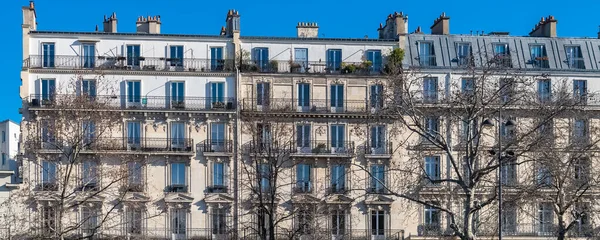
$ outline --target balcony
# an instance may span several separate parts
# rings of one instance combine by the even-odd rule
[[[28,100],[29,108],[46,108],[51,109],[58,105],[62,108],[70,107],[76,109],[77,100],[72,100],[78,97],[81,98],[82,106],[93,107],[100,109],[133,110],[162,110],[185,111],[235,111],[237,101],[233,98],[222,98],[198,97],[183,97],[173,101],[171,96],[160,96],[130,97],[123,95],[108,95],[88,96],[85,97],[72,94],[55,94],[51,95],[31,94]],[[63,98],[65,103],[63,104]]]
[[[214,185],[207,187],[207,193],[228,193],[229,189],[228,190],[228,186],[224,185]]]
[[[231,140],[213,139],[210,139],[200,142],[199,146],[199,150],[205,154],[205,155],[224,154],[231,154],[233,151],[233,141]]]
[[[511,55],[509,54],[497,54],[489,61],[492,63],[497,67],[502,68],[512,68],[512,62]]]
[[[81,151],[82,153],[91,152],[105,152],[109,151],[137,152],[135,153],[144,152],[148,153],[157,152],[182,153],[192,153],[193,139],[189,138],[148,138],[106,137],[96,139],[90,143],[83,145]],[[28,142],[30,148],[35,149],[41,149],[51,151],[55,150],[60,151],[70,144],[59,139],[55,139],[50,142],[38,141],[32,142]]]
[[[319,114],[364,114],[369,113],[369,110],[374,111],[377,109],[370,109],[368,102],[365,100],[348,100],[344,99],[341,103],[337,102],[334,106],[331,99],[311,99],[300,104],[299,99],[285,98],[274,98],[259,102],[255,99],[249,99],[247,98],[242,101],[242,111],[251,112],[261,112],[284,113],[296,113]]]
[[[297,181],[294,187],[293,188],[293,192],[299,194],[303,194],[312,193],[313,191],[313,189],[311,181]]]
[[[379,146],[368,144],[367,143],[364,147],[365,154],[365,158],[381,157],[390,156],[393,154],[393,149],[392,144],[393,143],[389,142],[387,143],[383,143],[379,144]]]
[[[366,193],[369,194],[387,194],[388,192],[386,188],[382,187],[370,187],[370,186],[366,188]]]
[[[144,187],[143,184],[139,183],[129,183],[124,185],[122,185],[120,190],[123,192],[142,192],[144,191]]]
[[[533,224],[513,224],[511,225],[503,224],[503,236],[522,237],[545,237],[543,238],[556,236],[557,228],[554,224],[544,224],[537,223]],[[418,228],[418,235],[423,236],[432,237],[447,236],[451,235],[453,231],[449,228],[445,226],[441,226],[440,224],[421,224]],[[490,236],[496,236],[498,233],[496,225],[489,224],[485,223],[480,225],[474,230],[474,234],[481,237]],[[582,231],[576,231],[579,229],[573,229],[572,236],[586,235],[592,233],[585,228],[582,228]]]
[[[354,141],[340,141],[336,142],[330,141],[308,141],[303,143],[296,143],[295,145],[296,147],[291,149],[291,154],[298,156],[316,156],[320,155],[335,156],[340,156],[342,157],[352,155],[354,154]]]
[[[57,182],[41,182],[38,186],[37,190],[38,189],[40,191],[58,191],[59,186]]]
[[[343,185],[332,185],[327,188],[326,191],[327,194],[341,194],[343,195],[348,193],[349,191],[349,189],[342,184]]]
[[[127,229],[123,229],[119,226],[111,229],[101,229],[94,238],[105,239],[130,239],[134,240],[151,239],[213,239],[217,240],[222,239],[234,239],[235,235],[234,232],[226,228],[221,229],[203,228],[153,228],[141,227],[141,229],[133,229],[128,232]]]
[[[323,61],[314,61],[300,62],[285,60],[272,60],[268,61],[250,60],[244,60],[240,66],[240,71],[246,73],[250,72],[261,73],[286,73],[309,74],[328,74],[337,75],[341,74],[356,75],[380,75],[383,68],[382,66],[373,66],[371,62],[367,61],[363,62],[352,62],[330,63]]]
[[[294,239],[328,239],[339,240],[346,239],[361,240],[365,239],[376,240],[400,240],[404,239],[404,230],[398,229],[346,229],[342,228],[338,229],[329,229],[320,228],[316,229],[303,229],[304,233],[300,234],[299,229],[291,229],[288,231],[283,231],[281,230],[275,233],[275,240]],[[261,239],[257,232],[250,229],[242,231],[239,239]]]
[[[165,191],[171,193],[187,193],[188,191],[188,186],[183,184],[172,184],[166,187],[165,186]]]
[[[44,55],[29,55],[31,56],[23,61],[23,68],[36,69],[56,69],[79,70],[84,69],[107,70],[147,71],[180,72],[231,72],[235,70],[234,64],[234,60],[218,60],[194,58],[182,58],[146,57],[129,58],[118,56],[96,56],[93,58],[89,58],[81,56],[67,55],[57,55],[49,61],[44,59]]]

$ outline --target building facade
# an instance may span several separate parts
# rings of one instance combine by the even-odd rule
[[[412,145],[423,137],[404,130],[397,118],[380,114],[392,103],[384,99],[385,92],[393,88],[388,75],[391,58],[399,48],[405,53],[401,66],[407,69],[417,68],[420,83],[410,89],[424,103],[442,103],[456,92],[470,89],[467,66],[486,65],[490,56],[502,67],[526,76],[550,74],[533,87],[540,99],[550,98],[560,82],[567,81],[571,96],[593,99],[587,94],[600,89],[595,79],[600,78],[600,39],[556,38],[556,20],[548,18],[540,22],[529,37],[517,37],[496,33],[485,35],[450,35],[448,16],[441,15],[431,28],[433,34],[408,33],[408,16],[400,13],[389,14],[385,25],[380,25],[378,39],[320,39],[317,23],[297,23],[297,37],[254,37],[241,35],[240,13],[230,9],[220,35],[161,34],[161,16],[139,17],[136,22],[137,33],[118,33],[116,13],[104,18],[102,32],[62,32],[37,30],[36,9],[32,3],[23,8],[23,59],[21,95],[23,114],[20,159],[23,182],[16,191],[25,199],[19,206],[24,233],[56,236],[91,235],[111,237],[194,239],[264,238],[383,239],[436,239],[449,234],[450,219],[437,208],[410,202],[395,194],[392,186],[404,180],[401,174],[391,171],[423,154],[423,170],[430,180],[453,175],[448,156],[461,156],[461,151],[422,151]],[[505,225],[514,226],[504,234],[519,237],[552,237],[556,220],[547,201],[534,201],[514,210]],[[443,117],[427,118],[427,132],[443,133],[459,143],[464,126]],[[441,187],[417,192],[424,203],[430,197],[446,201],[455,208],[450,194]],[[585,129],[595,120],[591,113],[585,123],[574,119],[573,125]],[[510,176],[525,175],[526,168],[505,168]],[[582,130],[576,138],[590,137]],[[481,232],[486,238],[493,234]]]

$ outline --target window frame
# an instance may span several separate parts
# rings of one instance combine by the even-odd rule
[[[419,65],[423,67],[433,67],[437,66],[435,50],[434,43],[434,41],[426,40],[422,40],[424,41],[417,41],[417,49],[419,61]],[[424,48],[424,45],[429,46],[428,48]],[[426,49],[428,49],[428,52],[425,50]]]

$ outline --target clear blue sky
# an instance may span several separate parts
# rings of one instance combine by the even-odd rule
[[[482,0],[454,0],[406,1],[390,0],[368,1],[337,1],[311,0],[291,1],[285,0],[251,1],[223,0],[219,1],[187,0],[36,0],[36,6],[39,30],[78,31],[94,31],[96,24],[102,29],[102,16],[117,12],[119,32],[135,32],[135,19],[141,15],[162,15],[162,33],[208,34],[218,34],[226,15],[228,9],[237,9],[241,15],[241,34],[248,36],[294,36],[297,22],[302,21],[318,22],[321,36],[330,37],[350,37],[361,38],[367,35],[371,38],[376,38],[378,24],[384,21],[387,15],[396,11],[402,11],[409,15],[409,31],[414,31],[420,25],[426,34],[434,19],[444,12],[451,17],[450,32],[457,34],[467,34],[471,31],[508,31],[513,35],[527,35],[536,22],[543,16],[554,15],[558,21],[558,36],[596,37],[600,23],[598,0],[566,1],[549,0],[545,1],[502,0],[498,1]],[[21,117],[18,112],[21,102],[19,96],[22,39],[21,38],[21,7],[28,4],[28,0],[1,0],[1,11],[4,19],[0,39],[4,57],[0,57],[0,70],[2,82],[0,86],[0,120],[8,118],[19,122]]]

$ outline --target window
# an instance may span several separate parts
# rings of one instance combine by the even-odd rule
[[[182,149],[186,146],[185,133],[185,123],[181,122],[172,122],[171,125],[171,149]]]
[[[2,131],[2,141],[3,143],[6,142],[6,135],[5,131]]]
[[[128,122],[127,123],[127,142],[129,146],[133,148],[134,151],[135,147],[139,147],[141,142],[141,123],[136,121],[130,121]]]
[[[424,210],[424,230],[431,233],[440,231],[440,225],[441,221],[440,216],[440,210],[433,205],[438,205],[438,203],[429,203],[432,205],[425,205]]]
[[[541,233],[554,233],[553,222],[553,208],[551,203],[540,203],[538,207],[538,215],[537,213],[538,221],[539,225],[537,230]]]
[[[44,234],[49,235],[47,234],[52,234],[56,231],[56,227],[57,219],[56,208],[52,206],[43,206],[42,204],[41,208],[42,230]]]
[[[6,165],[6,154],[4,153],[2,153],[2,164],[3,166]]]
[[[82,63],[84,68],[94,68],[95,66],[95,45],[93,44],[83,44],[82,47]]]
[[[271,181],[271,172],[270,165],[266,164],[263,164],[259,165],[259,174],[260,179],[258,185],[259,183],[259,190],[263,193],[268,193],[271,189],[271,185],[270,187]]]
[[[385,166],[380,164],[376,164],[378,165],[371,165],[370,169],[371,169],[370,175],[372,176],[370,178],[371,182],[370,187],[371,193],[385,193],[385,186],[386,182],[385,173]]]
[[[345,125],[341,124],[333,124],[335,125],[331,125],[331,147],[335,149],[337,152],[337,150],[341,150],[346,147],[345,144]]]
[[[437,102],[438,98],[438,83],[437,78],[424,78],[423,81],[423,97],[424,102],[429,103]]]
[[[501,140],[506,141],[510,141],[515,139],[516,135],[516,131],[514,126],[507,126],[504,124],[500,124],[500,126]],[[516,122],[516,118],[515,117],[507,116],[503,118],[502,117],[502,122],[506,122],[509,120]]]
[[[539,80],[538,81],[538,98],[541,103],[546,103],[551,101],[552,99],[551,80],[549,79],[541,79]]]
[[[371,220],[371,235],[376,236],[381,236],[385,234],[385,228],[386,230],[385,223],[385,211],[381,210],[371,210],[370,214]]]
[[[267,106],[269,105],[270,95],[270,83],[266,82],[260,82],[262,83],[258,83],[256,88],[257,90],[256,97],[257,97],[256,101],[258,106]]]
[[[554,135],[553,120],[549,119],[544,122],[540,122],[538,128],[538,133],[539,141],[541,141],[544,143],[552,143],[553,141]]]
[[[385,148],[385,136],[386,132],[385,129],[385,125],[373,125],[375,126],[371,126],[370,147],[374,149],[381,149]]]
[[[331,185],[330,187],[331,193],[341,193],[345,192],[345,188],[346,180],[345,176],[346,172],[346,168],[345,165],[337,164],[336,164],[332,166],[331,171]]]
[[[84,146],[90,145],[90,144],[94,143],[95,139],[95,122],[91,121],[83,121],[82,126],[83,138],[83,142]]]
[[[311,174],[311,166],[307,164],[298,164],[296,167],[296,192],[303,193],[307,193],[312,191]]]
[[[211,134],[210,138],[212,150],[215,151],[223,151],[225,147],[225,123],[214,122],[210,124],[211,130]]]
[[[311,125],[309,124],[300,124],[296,126],[297,130],[296,131],[296,135],[297,141],[296,139],[296,144],[298,148],[309,148],[306,150],[310,150],[311,144]]]
[[[341,67],[342,59],[342,50],[340,49],[328,49],[326,55],[327,53],[327,61],[326,59],[327,66],[327,70],[330,71],[339,71]]]
[[[439,136],[439,118],[435,116],[425,117],[425,123],[424,123],[427,136],[424,139],[430,143],[432,143],[432,141],[437,140]]]
[[[224,69],[223,50],[223,48],[221,47],[212,47],[210,48],[211,54],[211,71],[220,71]]]
[[[425,169],[426,179],[428,182],[428,184],[437,185],[438,183],[432,181],[439,180],[440,180],[440,157],[438,156],[428,156],[426,157],[425,158]]]
[[[545,47],[545,45],[539,44],[533,44],[535,45],[530,45],[531,61],[533,65],[534,68],[549,68],[549,64],[547,54]]]
[[[331,226],[332,226],[331,230],[331,234],[335,236],[342,235],[346,234],[345,233],[346,225],[346,215],[344,210],[332,210],[331,213]]]
[[[516,158],[512,158],[507,160],[502,163],[501,170],[502,180],[502,184],[506,186],[515,186],[517,183],[517,165]]]
[[[216,107],[221,104],[224,104],[224,100],[225,90],[224,92],[225,83],[223,82],[211,82],[210,87],[211,85],[211,101],[213,104],[213,108]]]
[[[96,97],[96,81],[93,79],[85,79],[81,81],[82,87],[82,95],[85,96],[86,96],[92,100]]]
[[[213,206],[212,211],[212,233],[215,234],[225,234],[227,231],[227,220],[226,218],[227,214],[227,210],[224,208],[214,208]]]
[[[139,106],[141,102],[141,82],[139,81],[127,81],[127,100],[128,106]]]
[[[514,79],[510,78],[501,78],[499,84],[499,90],[501,103],[505,104],[510,102],[514,96]]]
[[[140,65],[140,45],[127,45],[126,49],[127,51],[127,64],[128,66],[139,67]]]
[[[261,71],[269,71],[269,49],[267,48],[254,48],[253,51],[252,58],[259,69]]]
[[[461,93],[466,97],[473,97],[475,93],[475,79],[471,78],[463,78],[462,80]],[[472,100],[470,99],[465,99],[468,100]]]
[[[549,187],[552,185],[553,181],[553,177],[549,167],[543,163],[539,162],[538,165],[537,169],[536,180],[537,184],[541,187]]]
[[[184,55],[183,46],[170,46],[170,66],[181,67],[183,66]]]
[[[81,211],[82,228],[84,235],[90,235],[94,234],[97,230],[98,226],[98,216],[97,209],[93,207],[88,207],[84,206]]]
[[[171,163],[171,192],[187,192],[186,179],[186,167],[185,163]]]
[[[573,131],[573,143],[579,143],[583,144],[587,143],[588,137],[588,121],[585,119],[576,119],[574,120]]]
[[[379,84],[375,84],[370,86],[370,104],[371,108],[380,109],[383,107],[383,85]]]
[[[185,209],[177,209],[177,208],[171,210],[171,230],[172,234],[181,235],[182,235],[186,234],[187,218],[187,210]]]
[[[344,106],[344,85],[342,84],[334,84],[330,86],[331,103],[331,107],[334,108],[342,109]]]
[[[573,166],[574,174],[573,178],[575,185],[580,186],[587,185],[590,178],[590,164],[589,159],[581,157],[572,160],[573,162]]]
[[[303,73],[307,71],[308,65],[308,49],[306,48],[294,48],[294,62],[292,66],[292,72],[298,72]]]
[[[576,104],[577,103],[582,104],[586,104],[587,102],[587,80],[573,80],[573,98]]]
[[[128,207],[126,209],[126,230],[128,234],[141,234],[142,232],[142,219],[143,213],[142,208]]]
[[[592,227],[590,224],[591,216],[593,213],[589,202],[578,202],[575,206],[575,211],[578,216],[579,214],[579,220],[578,220],[574,230],[575,234],[579,235],[580,236],[592,236]]]
[[[57,177],[57,167],[55,162],[48,161],[44,160],[43,162],[42,160],[41,179],[42,189],[45,190],[50,190],[55,189],[56,185]]]
[[[257,124],[258,142],[259,146],[261,150],[268,150],[272,147],[271,144],[272,143],[271,128],[270,124],[266,123],[259,123]]]
[[[512,67],[509,48],[508,44],[504,43],[494,43],[493,46],[494,60],[498,67]]]
[[[568,67],[574,69],[585,69],[585,66],[583,57],[580,46],[565,46],[565,50],[567,59],[566,62]]]
[[[476,126],[477,126],[476,121],[476,120],[465,118],[463,118],[461,128],[461,133],[460,131],[461,137],[461,141],[463,141],[463,143],[467,143],[469,141],[477,140],[477,134],[478,134]]]
[[[417,45],[419,49],[419,60],[420,66],[436,66],[436,61],[435,54],[433,46],[433,42],[418,42]]]
[[[469,43],[457,43],[456,46],[457,58],[459,67],[460,66],[467,66],[472,64],[471,57],[472,59],[471,44]]]
[[[502,228],[504,233],[516,233],[517,227],[517,209],[514,203],[505,202],[504,204],[503,202],[502,215]]]
[[[298,86],[298,106],[301,107],[301,111],[308,111],[310,106],[310,84],[306,83],[299,83]]]
[[[221,162],[216,162],[214,163],[213,164],[213,172],[212,184],[213,190],[218,190],[216,189],[224,190],[225,186],[226,187],[225,181],[226,177],[225,172],[225,163]]]
[[[313,212],[309,209],[301,209],[297,211],[297,230],[299,234],[311,234],[312,232],[313,227],[312,225],[314,221],[313,220]]]
[[[128,162],[127,165],[127,174],[128,172],[127,179],[128,189],[126,190],[133,192],[140,192],[143,190],[142,181],[142,164],[139,162],[134,161],[132,162]]]
[[[43,57],[42,62],[42,66],[45,68],[54,68],[55,66],[55,44],[53,43],[42,43],[42,55]]]
[[[97,168],[97,163],[94,161],[85,161],[83,162],[82,171],[82,187],[84,191],[87,190],[96,190],[97,188],[98,179]]]
[[[54,123],[49,120],[43,120],[41,123],[41,131],[42,143],[50,145],[47,147],[54,147],[55,141],[56,143],[56,138],[54,133],[55,129],[54,127]]]
[[[50,104],[50,102],[54,100],[55,94],[55,80],[53,79],[42,79],[41,81],[42,87],[41,91],[42,95],[42,103],[49,104]]]
[[[366,54],[366,57],[367,61],[371,62],[371,65],[369,71],[374,73],[379,72],[381,71],[382,63],[382,55],[380,50],[367,50],[365,54]]]
[[[177,82],[171,82],[170,86],[171,94],[171,106],[174,108],[185,108],[185,101],[184,103],[185,95],[185,83],[180,81],[175,81]]]

